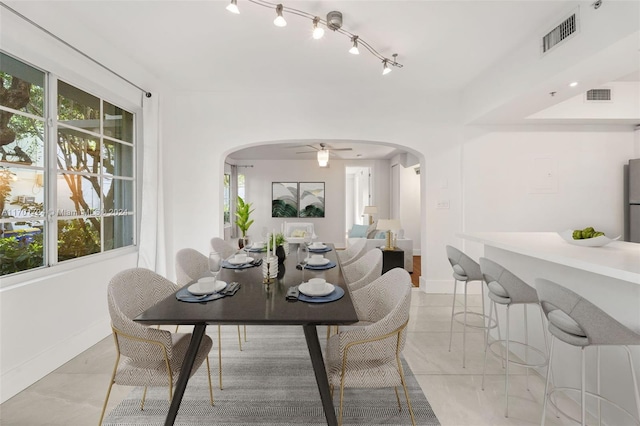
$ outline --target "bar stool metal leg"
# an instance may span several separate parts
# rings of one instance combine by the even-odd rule
[[[506,345],[506,366],[505,389],[505,417],[509,418],[508,417],[508,412],[509,378],[509,356],[510,352],[509,345],[509,331],[510,327],[509,326],[510,320],[509,311],[510,313],[509,305],[506,305],[506,329],[505,333]]]
[[[544,395],[543,406],[542,411],[541,426],[545,426],[546,408],[547,404],[547,400],[549,396],[549,382],[550,384],[552,358],[553,354],[554,340],[553,336],[551,336],[551,342],[550,340],[549,350],[548,354],[549,358],[547,366],[547,370],[545,386]]]
[[[580,388],[581,396],[581,425],[584,426],[586,425],[586,379],[585,356],[585,347],[581,347],[581,390]]]
[[[456,297],[457,291],[457,280],[454,280],[454,289],[453,294],[452,311],[451,316],[450,333],[449,352],[451,352],[452,338],[453,324],[454,320],[455,308]]]
[[[629,346],[623,346],[627,353],[628,358],[634,387],[634,392],[637,411],[638,416],[638,420],[640,423],[640,393],[638,387],[638,383],[631,352]]]

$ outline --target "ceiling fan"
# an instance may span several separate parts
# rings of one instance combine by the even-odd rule
[[[314,151],[306,151],[296,152],[296,154],[309,153],[317,152],[317,160],[320,167],[327,167],[330,154],[332,154],[331,151],[349,151],[353,148],[330,148],[327,144],[323,143],[319,143],[320,149],[312,145],[305,145],[316,150]]]

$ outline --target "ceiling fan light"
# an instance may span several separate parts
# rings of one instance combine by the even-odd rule
[[[359,53],[358,44],[357,39],[358,41],[358,36],[353,36],[351,40],[352,40],[353,44],[349,51],[349,53],[356,55],[360,54]]]
[[[329,157],[329,151],[325,149],[324,149],[317,151],[317,160],[319,164],[320,167],[325,167],[328,165]]]
[[[274,20],[274,25],[278,26],[279,27],[284,27],[288,24],[287,23],[282,13],[283,8],[282,4],[278,4],[276,8],[277,16]]]
[[[313,35],[312,33],[313,38],[317,40],[320,39],[324,36],[324,30],[322,27],[318,26],[319,20],[317,16],[313,21]]]
[[[240,13],[239,9],[237,5],[237,0],[231,0],[231,2],[228,6],[227,4],[226,10],[230,12],[235,14],[239,14]]]

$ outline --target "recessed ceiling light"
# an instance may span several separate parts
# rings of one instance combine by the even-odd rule
[[[578,84],[578,82],[572,82],[568,85],[571,87],[576,87]]]

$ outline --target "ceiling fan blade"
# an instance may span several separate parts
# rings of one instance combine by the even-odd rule
[[[302,151],[300,152],[295,152],[295,154],[299,154],[312,153],[316,153],[316,151]]]
[[[327,147],[327,149],[334,151],[350,151],[353,149],[351,148],[331,148]]]

